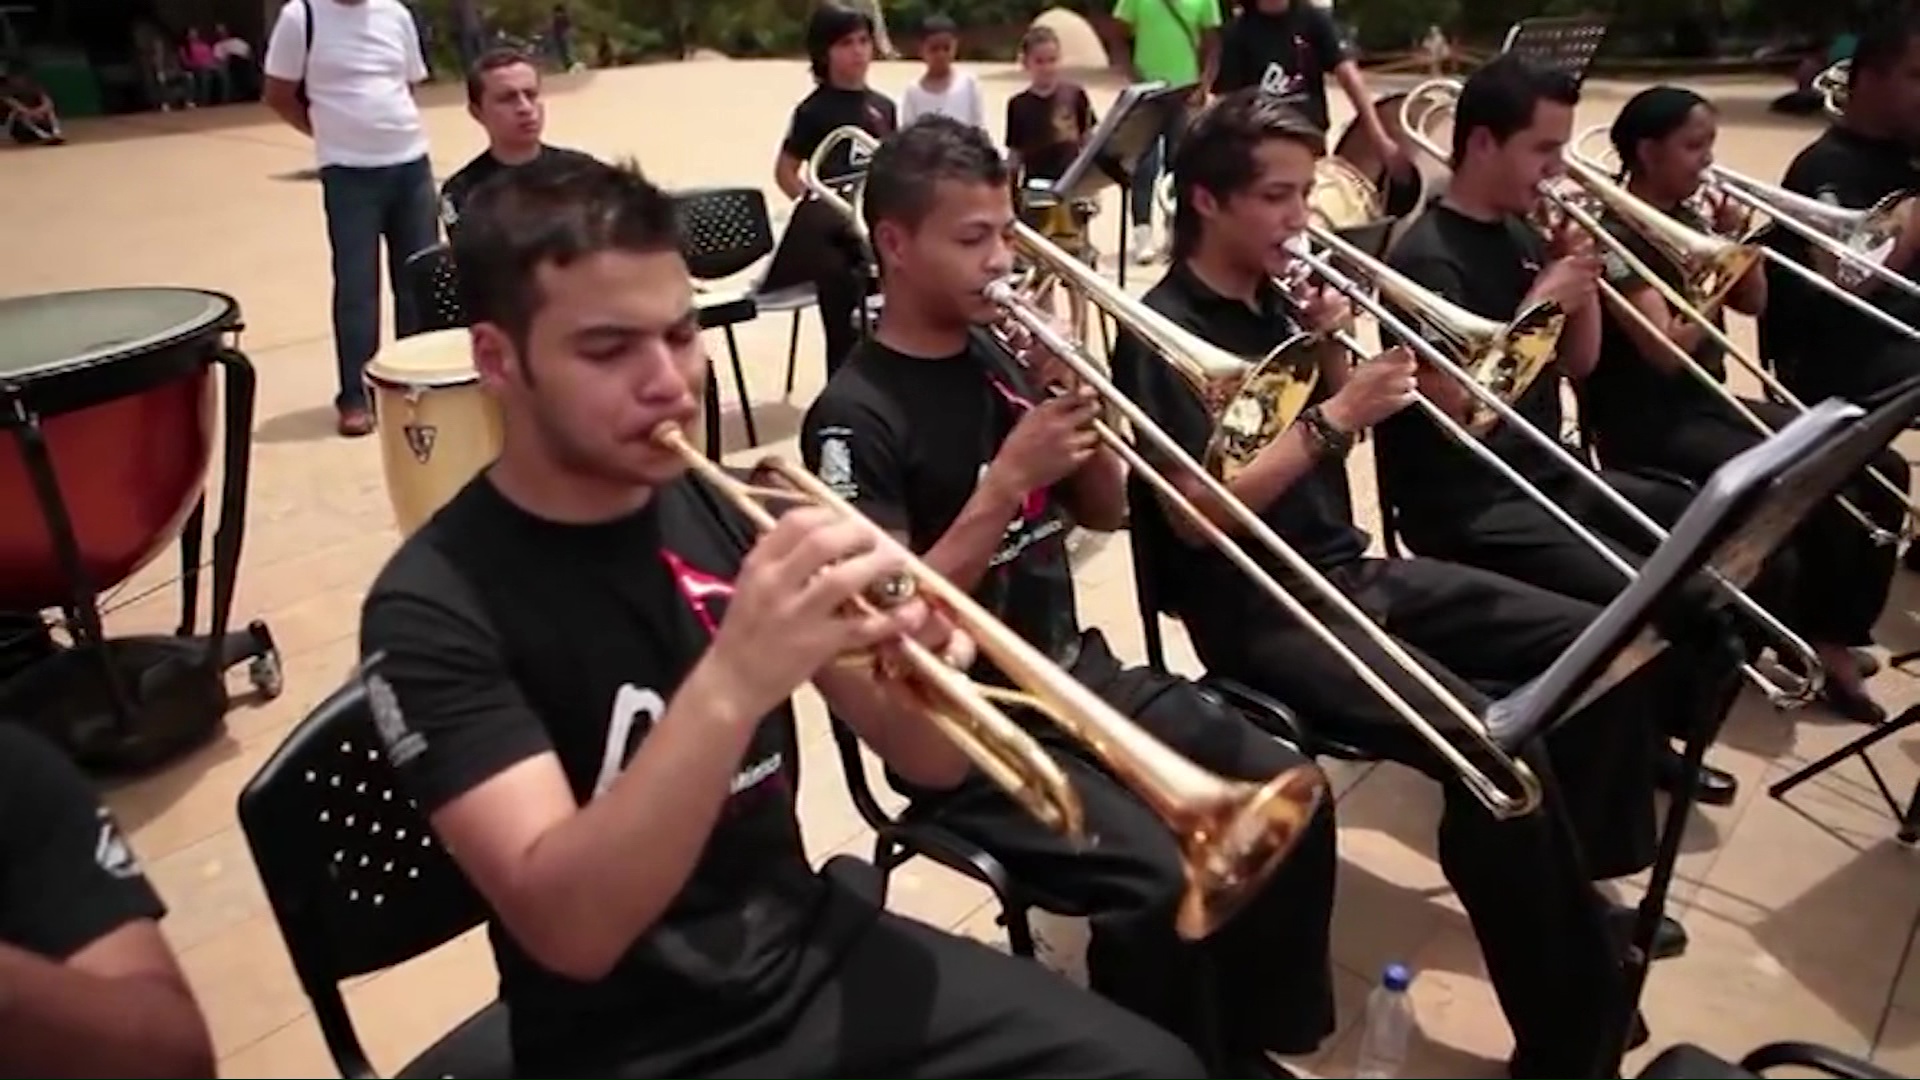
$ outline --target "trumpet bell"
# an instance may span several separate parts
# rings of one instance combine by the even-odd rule
[[[1318,381],[1322,356],[1330,344],[1316,335],[1303,334],[1290,339],[1240,377],[1208,381],[1200,388],[1210,414],[1216,418],[1214,431],[1202,461],[1218,478],[1229,482],[1292,424],[1309,402]]]
[[[1255,896],[1281,862],[1288,857],[1309,828],[1328,789],[1324,775],[1316,767],[1305,765],[1293,767],[1263,784],[1241,783],[1229,796],[1214,803],[1185,829],[1188,885],[1175,916],[1176,931],[1186,940],[1202,940],[1232,919]]]
[[[1509,405],[1517,403],[1553,360],[1567,318],[1556,302],[1544,301],[1529,307],[1511,322],[1492,331],[1476,333],[1465,345],[1462,367],[1479,383]],[[1485,436],[1500,421],[1497,413],[1476,399],[1472,402],[1465,425],[1474,435]]]

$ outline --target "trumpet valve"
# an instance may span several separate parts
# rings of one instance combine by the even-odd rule
[[[1327,777],[1316,765],[1304,764],[1288,769],[1262,785],[1236,784],[1232,795],[1217,802],[1185,835],[1188,886],[1176,915],[1176,930],[1186,940],[1200,940],[1222,927],[1256,895],[1280,863],[1289,856],[1311,826],[1328,789]]]

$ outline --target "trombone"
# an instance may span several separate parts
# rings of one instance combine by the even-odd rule
[[[1806,406],[1701,310],[1717,307],[1761,254],[1756,248],[1700,235],[1674,221],[1607,179],[1601,171],[1574,155],[1565,162],[1567,175],[1584,193],[1628,222],[1638,233],[1665,250],[1688,275],[1688,289],[1700,299],[1698,303],[1671,286],[1596,218],[1579,197],[1542,184],[1541,196],[1589,235],[1632,273],[1652,286],[1669,304],[1700,326],[1706,337],[1732,357],[1785,402],[1804,412]],[[1599,286],[1601,296],[1613,313],[1638,325],[1660,341],[1689,374],[1714,390],[1763,436],[1773,431],[1614,288],[1603,281]],[[1448,113],[1461,84],[1444,78],[1421,84],[1409,95],[1409,102],[1430,98],[1418,117],[1426,124]],[[1848,499],[1837,500],[1882,545],[1897,543],[1900,535],[1880,526]],[[1869,470],[1876,483],[1900,500],[1909,519],[1920,515],[1909,495],[1877,471]],[[1446,160],[1426,127],[1408,127],[1409,138],[1426,153]]]
[[[1088,299],[1159,355],[1208,402],[1220,424],[1201,464],[1116,386],[1084,349],[1055,330],[1050,320],[1004,281],[989,285],[986,296],[1125,419],[1135,435],[1202,486],[1238,527],[1276,558],[1323,603],[1334,609],[1458,724],[1464,736],[1512,782],[1512,792],[1498,782],[1342,640],[1338,633],[1284,586],[1241,544],[1190,500],[1125,437],[1107,423],[1096,423],[1097,436],[1204,538],[1312,634],[1459,773],[1463,782],[1496,818],[1509,819],[1535,811],[1542,801],[1539,776],[1505,747],[1477,715],[1232,492],[1214,469],[1226,476],[1284,430],[1307,404],[1318,368],[1314,354],[1321,343],[1303,335],[1258,361],[1247,361],[1198,338],[1129,295],[1022,223],[1013,223],[1013,245]],[[810,167],[807,184],[814,195],[851,216],[858,202],[815,180]],[[821,149],[841,140],[872,146],[873,135],[849,126],[829,134]]]
[[[894,602],[921,595],[972,639],[985,657],[1022,690],[1005,690],[978,684],[910,638],[902,638],[884,658],[875,656],[874,671],[884,686],[923,711],[978,767],[1044,823],[1078,840],[1084,838],[1083,805],[1056,760],[1003,709],[1030,709],[1058,725],[1140,795],[1178,837],[1188,884],[1176,915],[1177,931],[1189,941],[1205,937],[1230,919],[1287,856],[1308,825],[1327,789],[1326,778],[1314,764],[1298,765],[1261,784],[1221,779],[1168,748],[981,608],[969,595],[909,555],[903,584],[889,590]],[[680,458],[702,480],[764,532],[776,522],[769,504],[818,505],[851,518],[859,513],[808,472],[775,457],[762,461],[750,479],[741,480],[697,450],[671,423],[653,433],[654,441]]]
[[[1836,122],[1843,119],[1850,91],[1851,58],[1839,60],[1821,71],[1814,79],[1812,88],[1822,99],[1824,111],[1829,119]]]

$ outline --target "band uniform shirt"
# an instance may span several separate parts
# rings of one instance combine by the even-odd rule
[[[1155,590],[1183,620],[1238,616],[1249,602],[1268,603],[1264,593],[1247,588],[1246,577],[1212,545],[1190,546],[1173,532],[1167,512],[1154,492],[1136,479],[1130,483],[1130,510],[1138,557],[1145,557]],[[1179,261],[1142,297],[1145,303],[1183,328],[1230,353],[1251,360],[1264,357],[1300,332],[1285,298],[1277,287],[1263,287],[1257,308],[1215,292]],[[1327,455],[1269,506],[1253,508],[1263,520],[1319,570],[1331,570],[1363,558],[1370,538],[1355,526],[1345,458]],[[1123,332],[1117,339],[1111,365],[1117,387],[1140,406],[1189,455],[1201,461],[1216,424],[1199,394],[1166,362],[1134,336]],[[1284,584],[1292,578],[1283,565],[1260,545],[1248,545],[1248,551]],[[1148,459],[1160,465],[1162,456],[1143,439],[1138,442]],[[1313,402],[1327,398],[1324,382],[1314,389]]]
[[[1223,30],[1215,91],[1221,95],[1256,86],[1265,95],[1290,104],[1324,131],[1330,127],[1330,114],[1325,79],[1348,56],[1329,11],[1295,0],[1284,13],[1266,14],[1248,7]]]
[[[1785,369],[1821,370],[1817,381],[1844,390],[1854,390],[1859,380],[1848,378],[1848,366],[1892,346],[1907,346],[1904,339],[1787,271],[1768,266],[1769,303],[1760,323],[1762,352]],[[1782,179],[1784,189],[1847,209],[1864,209],[1895,193],[1920,190],[1920,168],[1913,148],[1897,141],[1871,138],[1835,124],[1797,155]],[[1909,326],[1920,322],[1920,300],[1892,285],[1878,284],[1861,295]],[[1806,264],[1811,261],[1810,244],[1789,230],[1774,227],[1767,242],[1784,255]],[[1912,279],[1917,268],[1910,265],[1906,274]]]
[[[808,161],[831,132],[839,128],[849,126],[861,128],[880,140],[894,132],[898,125],[895,104],[884,95],[868,89],[852,90],[834,87],[822,83],[814,88],[794,109],[781,147],[782,151],[804,162]],[[838,181],[864,170],[869,152],[844,143],[841,149],[824,163],[820,180]]]
[[[911,550],[924,555],[957,519],[989,465],[1036,393],[998,348],[976,334],[963,353],[939,359],[908,358],[868,338],[829,381],[803,420],[801,443],[806,465],[840,496],[882,528],[905,536]],[[1077,655],[1080,633],[1066,540],[1073,523],[1049,489],[1028,493],[1018,514],[1008,525],[973,598],[1011,629],[1064,667]]]
[[[1472,313],[1504,324],[1511,321],[1549,259],[1544,241],[1530,225],[1516,216],[1486,223],[1465,216],[1435,200],[1394,246],[1388,257],[1390,266],[1416,283]],[[1484,508],[1520,495],[1514,486],[1416,409],[1406,409],[1377,426],[1376,461],[1384,492],[1396,509],[1398,521],[1411,534],[1427,529],[1456,529],[1470,524],[1461,517],[1461,507]],[[1482,437],[1482,443],[1535,483],[1554,483],[1560,474],[1551,455],[1503,421]],[[1518,413],[1556,439],[1563,423],[1559,369],[1550,364],[1517,401],[1510,402]],[[1446,344],[1430,336],[1431,341],[1445,350]]]
[[[1706,416],[1742,423],[1721,398],[1684,370],[1667,374],[1645,356],[1609,307],[1603,311],[1603,333],[1600,360],[1581,388],[1580,398],[1586,422],[1603,449],[1611,442],[1629,458],[1676,427]],[[1672,288],[1684,292],[1680,269],[1635,229],[1613,214],[1601,217],[1606,229]],[[1725,350],[1719,343],[1703,336],[1689,355],[1723,385],[1726,380]],[[1606,282],[1626,294],[1643,282],[1619,257],[1604,253]],[[1678,223],[1707,235],[1712,228],[1692,207],[1683,205],[1669,213]],[[1715,325],[1725,327],[1723,312],[1714,312]]]
[[[466,204],[476,190],[484,183],[501,174],[547,159],[576,159],[593,160],[591,156],[579,151],[547,145],[543,143],[534,157],[525,162],[510,165],[501,161],[489,150],[484,150],[447,179],[441,187],[439,204],[442,223],[450,236],[457,225]]]
[[[394,709],[378,726],[405,789],[428,814],[521,761],[552,751],[582,805],[612,785],[710,643],[731,598],[733,578],[751,542],[751,527],[692,477],[667,484],[635,514],[601,524],[567,525],[539,519],[508,502],[482,473],[404,543],[376,580],[362,612],[362,652],[386,656],[372,676],[389,684]],[[796,745],[792,709],[785,703],[765,717],[740,762],[730,797],[690,878],[668,907],[604,979],[588,984],[541,968],[496,918],[489,926],[520,1075],[558,1075],[647,1062],[652,1076],[696,1071],[704,1057],[785,1030],[872,912],[826,887],[807,863],[795,811]]]
[[[1023,180],[1058,180],[1078,157],[1087,135],[1094,127],[1096,118],[1089,96],[1079,84],[1062,80],[1048,94],[1041,94],[1030,86],[1008,99],[1005,116],[1006,144],[1019,158]]]
[[[167,913],[115,819],[98,800],[87,777],[54,745],[17,723],[0,721],[0,942],[60,963],[112,932],[137,921],[161,919]]]

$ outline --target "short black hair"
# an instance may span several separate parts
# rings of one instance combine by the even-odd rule
[[[933,208],[937,186],[943,181],[1007,187],[1009,174],[1004,158],[984,130],[941,114],[926,114],[883,141],[875,151],[866,170],[863,195],[863,216],[870,233],[884,220],[917,227]]]
[[[1463,161],[1471,135],[1475,130],[1485,130],[1498,142],[1503,143],[1532,124],[1537,106],[1544,101],[1575,107],[1580,101],[1580,83],[1573,75],[1534,64],[1518,54],[1506,53],[1494,58],[1467,79],[1459,95],[1453,118],[1451,165],[1457,169]]]
[[[1256,150],[1264,143],[1278,138],[1305,147],[1317,158],[1325,154],[1326,132],[1295,108],[1253,86],[1227,94],[1205,109],[1181,138],[1172,165],[1176,195],[1173,229],[1173,257],[1186,258],[1199,242],[1201,223],[1194,201],[1195,192],[1203,189],[1221,201],[1248,188],[1257,178]]]
[[[525,51],[510,47],[496,47],[483,52],[471,65],[466,76],[466,92],[469,105],[479,105],[485,93],[485,76],[491,72],[518,65],[527,65],[539,74],[538,64]]]
[[[583,155],[547,155],[519,168],[503,170],[479,186],[468,200],[451,244],[462,308],[470,323],[498,324],[523,349],[532,320],[543,304],[537,276],[542,265],[565,267],[582,258],[604,252],[655,253],[678,249],[676,212],[672,197],[647,179],[632,161],[612,165]]]
[[[1884,5],[1862,28],[1853,53],[1848,75],[1849,90],[1855,88],[1862,75],[1869,72],[1879,74],[1891,69],[1901,61],[1914,38],[1920,35],[1920,12],[1916,12],[1910,3]]]
[[[870,35],[874,33],[873,20],[867,13],[829,0],[815,9],[809,17],[805,36],[810,69],[815,81],[823,83],[827,81],[829,53],[834,45],[857,31],[864,30]]]
[[[957,36],[959,32],[957,24],[954,19],[942,13],[933,13],[928,15],[922,20],[921,29],[923,36],[931,36],[944,34]]]
[[[1625,104],[1609,129],[1609,137],[1619,159],[1622,179],[1644,167],[1638,157],[1642,142],[1665,140],[1683,127],[1695,108],[1703,106],[1711,110],[1715,107],[1704,96],[1684,87],[1662,85],[1641,90]]]

